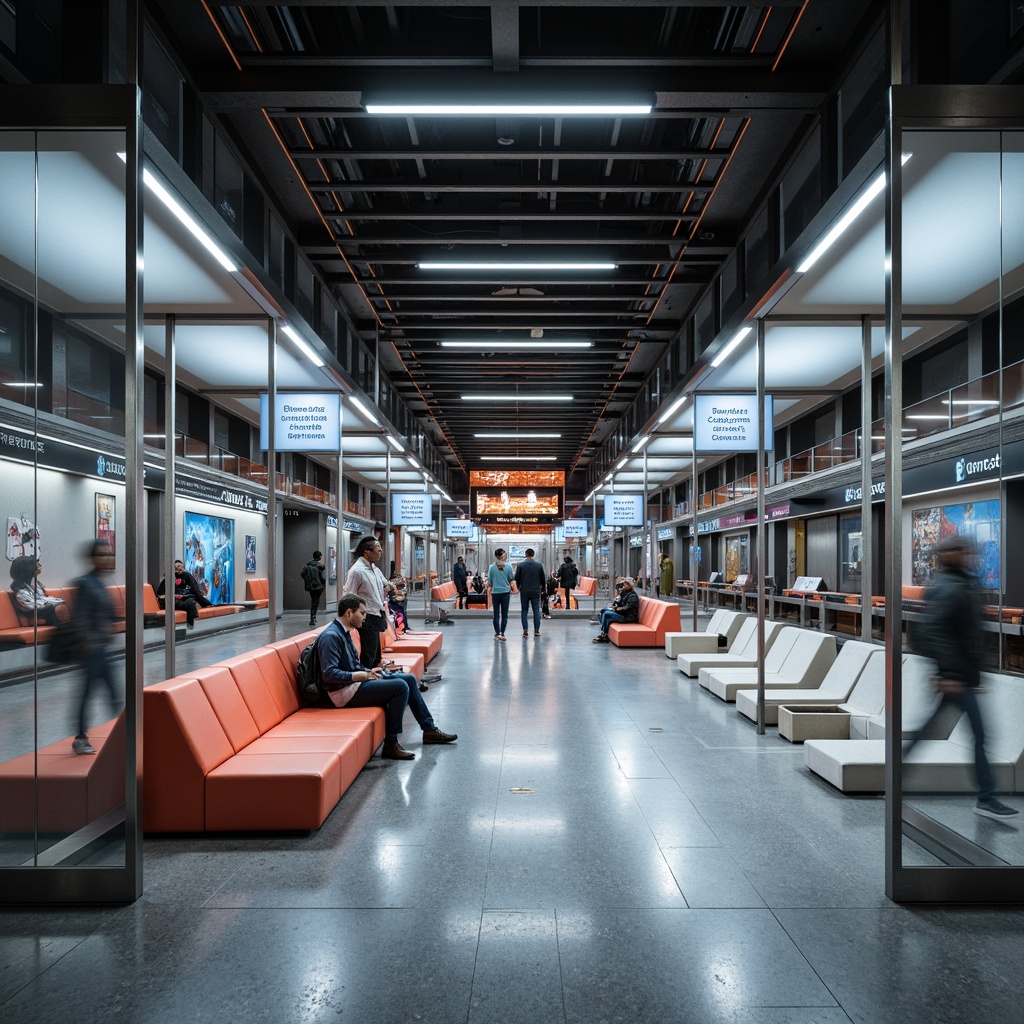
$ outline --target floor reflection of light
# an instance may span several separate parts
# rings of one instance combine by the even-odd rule
[[[742,973],[734,958],[724,954],[709,956],[706,967],[709,992],[718,1004],[733,1011],[743,1005],[742,994],[744,990]]]
[[[383,874],[393,874],[398,872],[404,867],[403,859],[407,854],[409,847],[397,846],[377,846],[375,858],[378,870]]]
[[[517,831],[546,832],[564,831],[566,824],[565,819],[560,817],[537,817],[532,816],[521,818],[496,818],[493,823],[494,830],[507,829]]]

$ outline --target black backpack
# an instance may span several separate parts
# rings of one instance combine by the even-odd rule
[[[325,702],[326,694],[322,684],[321,668],[318,650],[318,644],[319,636],[302,651],[297,663],[296,676],[298,692],[301,697],[311,704],[321,704]]]
[[[303,581],[306,592],[317,589],[321,589],[320,574],[318,563],[310,562],[305,564],[301,572],[301,578]]]

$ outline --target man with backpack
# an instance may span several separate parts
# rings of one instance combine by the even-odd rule
[[[305,589],[310,594],[310,617],[309,626],[315,626],[317,612],[326,587],[324,573],[325,567],[321,560],[323,553],[318,550],[313,553],[312,559],[305,564],[301,572],[301,576]]]
[[[360,595],[344,594],[338,604],[338,616],[316,641],[320,672],[320,686],[325,696],[324,706],[347,707],[382,707],[385,713],[385,738],[381,754],[385,759],[408,760],[414,758],[416,754],[403,748],[399,742],[406,706],[410,707],[417,722],[423,729],[423,744],[447,744],[455,741],[458,735],[445,733],[438,728],[417,688],[415,677],[409,674],[368,667],[362,663],[350,634],[353,630],[358,632],[366,617],[366,603]]]
[[[571,592],[576,586],[578,582],[578,570],[571,556],[566,555],[562,564],[558,569],[557,576],[559,585],[565,592],[564,606],[567,610],[571,608]]]

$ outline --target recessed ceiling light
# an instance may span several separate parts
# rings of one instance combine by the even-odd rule
[[[527,439],[559,438],[563,435],[559,433],[527,432],[494,432],[490,433],[475,433],[473,437],[480,438],[486,438],[493,439],[504,438]]]
[[[379,426],[379,421],[376,416],[359,401],[359,399],[354,396],[349,396],[349,399],[352,405],[365,417],[375,424]]]
[[[652,105],[640,103],[612,103],[600,104],[507,102],[503,103],[414,103],[410,102],[382,103],[364,103],[366,112],[371,115],[398,116],[425,116],[429,115],[452,116],[644,116],[650,114]]]
[[[507,341],[495,339],[493,340],[467,341],[440,341],[441,347],[460,349],[488,351],[543,350],[583,349],[592,347],[592,341],[524,340]]]
[[[499,271],[607,271],[617,269],[617,264],[606,262],[583,262],[579,261],[569,262],[513,262],[448,261],[444,262],[421,262],[416,265],[422,270]]]
[[[659,418],[657,422],[659,425],[673,416],[686,401],[688,397],[687,395],[683,395],[672,404]]]
[[[298,333],[294,328],[289,325],[282,325],[282,332],[293,341],[306,357],[312,361],[316,366],[320,367],[324,366],[324,361],[316,352]]]
[[[574,400],[574,395],[534,395],[528,396],[500,394],[480,394],[478,395],[461,395],[462,401],[502,402],[570,402]]]
[[[498,462],[516,462],[527,461],[531,462],[548,461],[556,461],[556,456],[506,456],[481,456],[481,461]]]
[[[711,367],[718,367],[726,358],[753,329],[748,325],[738,330],[732,338],[711,362]]]

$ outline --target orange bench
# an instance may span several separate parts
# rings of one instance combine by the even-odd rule
[[[457,588],[453,581],[449,581],[444,583],[431,587],[431,599],[435,601],[443,601],[454,600],[457,596]]]
[[[267,608],[269,603],[268,590],[268,580],[265,578],[254,578],[246,580],[246,600],[250,602],[255,602],[255,608]]]
[[[635,623],[612,623],[609,627],[608,634],[612,643],[620,647],[657,647],[664,648],[666,633],[681,631],[680,608],[678,604],[640,596],[639,621]]]
[[[296,665],[300,652],[318,633],[312,631],[145,688],[143,695],[144,729],[144,829],[149,832],[307,830],[319,828],[385,737],[382,708],[312,708],[300,706],[296,685]]]
[[[578,597],[591,597],[595,595],[597,591],[598,580],[594,577],[580,576],[577,582],[577,586],[572,590],[572,594]]]
[[[382,651],[389,657],[396,654],[422,654],[427,664],[441,651],[443,641],[443,633],[437,632],[426,632],[411,634],[405,632],[401,637],[397,637],[393,628],[389,623],[387,630],[381,636]]]
[[[89,730],[89,737],[96,749],[96,755],[77,755],[72,750],[72,736],[0,764],[0,832],[30,833],[37,827],[41,833],[69,833],[81,828],[125,803],[125,719],[123,711],[117,718]]]
[[[0,594],[0,645],[33,645],[36,641],[36,629],[19,616],[13,592],[9,590]],[[51,635],[54,627],[40,624],[38,628],[38,640],[44,643]],[[47,588],[47,592],[50,596],[67,598],[63,589]]]

